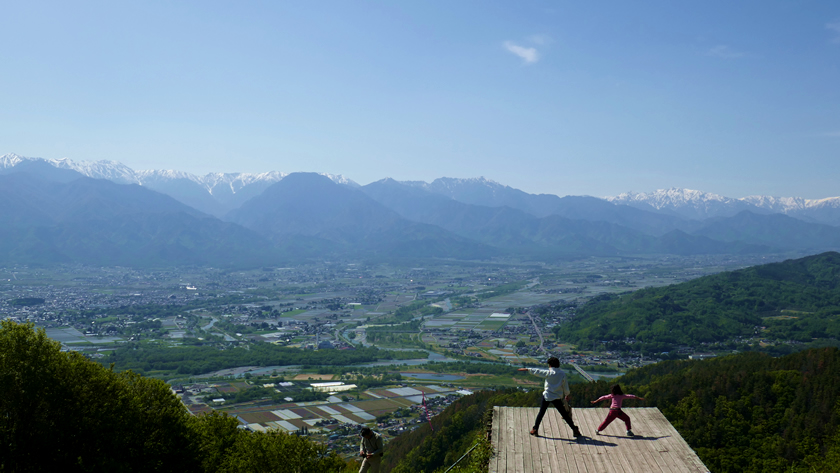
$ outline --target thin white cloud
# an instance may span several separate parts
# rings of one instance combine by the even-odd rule
[[[836,36],[830,41],[833,43],[840,43],[840,20],[834,22],[826,24],[826,29],[834,32]]]
[[[531,64],[535,63],[540,59],[540,55],[536,48],[523,47],[514,43],[510,41],[505,41],[504,46],[506,50],[519,57],[527,64]]]
[[[742,52],[734,50],[727,45],[718,45],[711,48],[704,54],[707,56],[723,58],[730,59],[744,57],[746,54]]]

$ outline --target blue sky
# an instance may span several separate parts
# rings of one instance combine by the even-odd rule
[[[200,174],[211,172],[314,171],[342,174],[362,184],[388,177],[403,180],[482,176],[529,192],[598,196],[682,186],[735,197],[756,194],[818,198],[840,194],[840,2],[766,1],[645,2],[478,1],[428,2],[321,1],[317,2],[6,2],[0,9],[4,21],[0,34],[0,152],[33,157],[120,161],[135,169],[175,169]]]

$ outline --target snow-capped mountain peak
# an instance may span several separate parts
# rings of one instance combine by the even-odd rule
[[[222,186],[235,193],[242,188],[257,183],[274,183],[286,177],[288,173],[273,171],[258,173],[209,173],[203,176],[199,176],[186,172],[174,170],[144,170],[136,171],[121,163],[109,160],[91,161],[74,161],[68,158],[55,159],[29,158],[10,153],[0,156],[0,169],[11,168],[24,161],[31,160],[43,160],[58,168],[73,170],[91,178],[105,179],[120,183],[134,183],[144,185],[182,179],[192,181],[200,185],[212,194],[214,189]],[[337,183],[358,188],[358,184],[342,175],[320,173]]]
[[[781,197],[761,196],[755,195],[746,197],[739,199],[758,207],[785,214],[808,209],[829,208],[840,208],[840,197],[832,197],[820,199],[807,199],[799,197]]]
[[[200,178],[192,174],[181,171],[173,170],[141,170],[134,172],[138,179],[142,182],[154,179],[187,179],[193,181],[198,182]]]
[[[689,205],[692,206],[705,206],[711,203],[716,204],[723,204],[732,203],[738,199],[728,198],[717,194],[704,192],[697,190],[682,188],[670,188],[668,189],[660,189],[650,193],[639,193],[629,192],[620,194],[616,196],[604,198],[611,202],[620,204],[639,203],[644,203],[658,210],[678,208]]]
[[[24,158],[13,153],[8,153],[0,157],[0,169],[10,168],[15,166],[24,160],[29,158]]]
[[[718,216],[732,216],[744,210],[757,210],[754,206],[746,202],[736,199],[697,190],[682,188],[671,188],[667,189],[661,189],[648,193],[639,193],[629,192],[605,199],[615,204],[627,205],[645,210],[652,210],[681,216],[692,219],[703,219]]]
[[[220,192],[235,194],[245,187],[257,183],[265,183],[272,184],[281,180],[289,174],[286,173],[273,171],[262,173],[209,173],[195,179],[200,184],[212,195],[216,195]]]
[[[330,179],[334,182],[338,184],[346,185],[350,187],[360,187],[359,184],[349,179],[342,175],[336,175],[328,173],[318,173],[321,175],[326,177]]]
[[[98,179],[105,179],[124,184],[133,183],[139,183],[135,171],[121,163],[109,160],[91,161],[74,161],[67,158],[51,159],[46,161],[58,168],[73,170],[91,178]]]
[[[210,214],[221,216],[230,210],[236,208],[247,200],[261,193],[268,187],[286,177],[288,173],[273,171],[258,173],[210,173],[200,176],[178,170],[144,170],[136,171],[121,163],[114,161],[74,161],[68,158],[54,159],[30,158],[19,156],[15,154],[0,155],[0,170],[13,167],[24,161],[38,160],[46,162],[57,168],[70,169],[92,178],[105,179],[122,184],[137,184],[168,195],[188,205]],[[337,183],[358,188],[358,184],[342,175],[319,173]]]
[[[778,197],[754,195],[742,198],[732,198],[690,189],[672,188],[658,190],[648,193],[628,192],[604,199],[617,204],[623,204],[647,210],[654,210],[695,219],[724,216],[731,216],[745,210],[757,213],[780,213],[822,221],[829,221],[816,214],[825,209],[840,209],[840,197],[832,197],[820,199],[806,199],[799,197]]]
[[[55,159],[49,159],[25,157],[10,153],[0,157],[0,169],[13,167],[22,162],[27,161],[43,161],[57,168],[72,170],[88,177],[99,179],[106,179],[120,183],[137,183],[137,180],[132,169],[116,161],[74,161],[67,158]]]
[[[482,185],[488,187],[506,187],[499,183],[481,176],[480,177],[470,178],[456,178],[444,177],[436,179],[432,183],[431,185],[441,188],[451,188],[469,185],[473,186],[478,185]]]

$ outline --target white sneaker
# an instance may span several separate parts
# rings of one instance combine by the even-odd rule
[[[633,434],[632,430],[627,430],[627,436],[632,437],[634,436],[634,432]]]

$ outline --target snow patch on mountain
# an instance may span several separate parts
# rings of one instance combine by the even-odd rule
[[[676,210],[686,207],[700,208],[714,206],[729,206],[744,207],[744,205],[779,213],[789,213],[807,209],[820,208],[840,208],[840,197],[831,197],[820,199],[807,199],[799,197],[779,197],[755,195],[739,198],[732,198],[696,190],[681,188],[672,188],[668,189],[661,189],[648,193],[641,193],[629,192],[605,198],[605,200],[618,204],[630,205],[635,204],[644,204],[659,210],[669,209]]]
[[[235,194],[245,187],[257,183],[263,183],[272,184],[281,180],[289,174],[274,171],[263,173],[209,173],[204,176],[197,178],[196,182],[203,186],[211,195],[216,195],[221,192]]]
[[[476,178],[457,178],[443,177],[434,180],[429,186],[439,189],[458,189],[465,186],[482,186],[490,188],[503,188],[508,187],[494,181],[481,176]]]
[[[0,169],[10,168],[15,166],[27,158],[24,158],[12,153],[8,153],[0,157]]]
[[[318,173],[321,175],[327,177],[337,184],[345,185],[347,186],[356,188],[361,187],[358,183],[342,175],[336,175],[328,173]]]
[[[0,157],[0,169],[13,167],[24,161],[44,161],[57,168],[72,170],[91,178],[100,179],[105,179],[124,184],[134,183],[138,183],[133,170],[117,161],[73,161],[67,158],[55,159],[49,159],[25,157],[10,153]]]
[[[198,176],[185,172],[173,170],[141,170],[133,172],[137,179],[141,184],[159,181],[164,181],[180,179],[185,179],[196,182],[200,182],[200,178]]]
[[[629,192],[610,197],[605,197],[606,200],[618,204],[623,204],[627,205],[635,203],[644,203],[658,210],[667,209],[676,209],[687,206],[698,207],[705,207],[710,205],[733,204],[738,202],[738,199],[729,198],[717,194],[704,192],[696,190],[680,188],[672,188],[668,189],[660,189],[650,193],[639,193]]]
[[[690,189],[671,188],[658,190],[648,193],[638,193],[630,192],[611,197],[604,197],[608,201],[617,204],[629,205],[637,208],[675,214],[686,218],[701,219],[732,216],[742,211],[746,210],[756,213],[780,213],[810,221],[835,225],[840,224],[840,197],[832,197],[820,199],[807,199],[799,197],[779,197],[755,195],[741,198],[732,198]]]
[[[787,214],[809,209],[832,208],[840,208],[840,197],[832,197],[820,199],[808,199],[797,197],[781,197],[759,196],[750,196],[740,199],[758,207],[767,209],[775,212]]]
[[[69,169],[89,177],[96,179],[104,179],[123,184],[130,184],[139,183],[133,170],[127,166],[115,161],[106,160],[96,161],[73,161],[67,158],[49,159],[46,161],[58,168]]]
[[[424,181],[397,181],[395,179],[394,181],[407,186],[412,187],[423,189],[427,189],[429,187],[429,183],[428,183]],[[385,180],[393,180],[392,178],[385,178]]]
[[[74,170],[90,178],[105,179],[124,184],[135,184],[146,185],[181,179],[192,181],[202,186],[210,193],[220,185],[226,188],[234,194],[244,187],[257,183],[273,183],[282,180],[288,173],[273,171],[261,173],[210,173],[200,176],[177,170],[144,170],[136,171],[125,165],[116,161],[105,160],[95,161],[74,161],[67,158],[55,159],[29,158],[10,153],[0,156],[0,169],[10,168],[26,160],[43,160],[58,168]],[[358,184],[342,175],[320,173],[337,183],[358,188]]]

